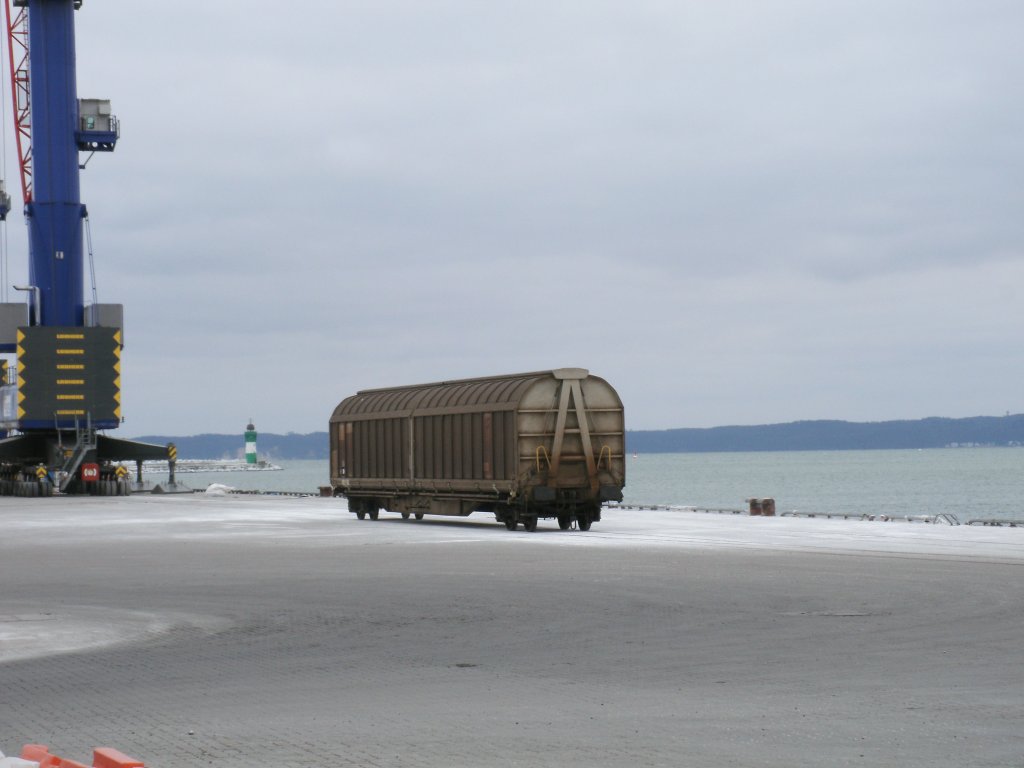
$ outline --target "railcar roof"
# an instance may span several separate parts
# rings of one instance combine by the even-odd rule
[[[340,416],[373,413],[401,411],[420,409],[515,403],[519,401],[527,389],[537,381],[546,378],[588,378],[590,373],[584,368],[563,368],[552,370],[522,373],[385,388],[363,390],[341,402],[335,410],[331,420],[336,421]]]

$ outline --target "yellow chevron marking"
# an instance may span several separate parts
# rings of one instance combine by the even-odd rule
[[[25,336],[24,332],[19,329],[17,332],[16,337],[16,341],[19,345],[25,338]]]
[[[113,338],[118,345],[122,345],[122,332],[119,328],[115,333]]]

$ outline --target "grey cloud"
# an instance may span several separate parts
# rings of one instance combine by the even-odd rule
[[[1024,10],[1017,3],[740,2],[336,2],[161,5],[106,0],[78,12],[81,92],[111,98],[124,124],[118,152],[91,162],[82,184],[92,215],[102,296],[128,305],[125,402],[129,432],[229,430],[250,416],[271,431],[322,429],[334,403],[357,388],[564,365],[587,365],[623,391],[632,426],[654,428],[826,417],[869,419],[1018,411],[1021,368],[1012,352],[1022,320],[1016,283],[1024,267],[1021,226],[1023,65],[1018,41]],[[23,232],[11,225],[12,255]]]

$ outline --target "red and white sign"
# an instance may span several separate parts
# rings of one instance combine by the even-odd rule
[[[100,468],[98,464],[92,463],[86,463],[81,466],[81,478],[83,482],[89,483],[98,481],[100,477]]]

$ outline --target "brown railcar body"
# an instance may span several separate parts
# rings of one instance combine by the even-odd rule
[[[623,403],[608,382],[578,367],[557,370],[362,391],[338,404],[330,420],[330,467],[333,492],[348,497],[350,509],[360,517],[377,518],[380,508],[420,519],[424,514],[467,515],[474,511],[491,512],[512,531],[521,522],[528,531],[536,528],[538,518],[556,518],[563,529],[576,525],[584,530],[600,518],[602,502],[621,500],[625,479],[625,435]]]

